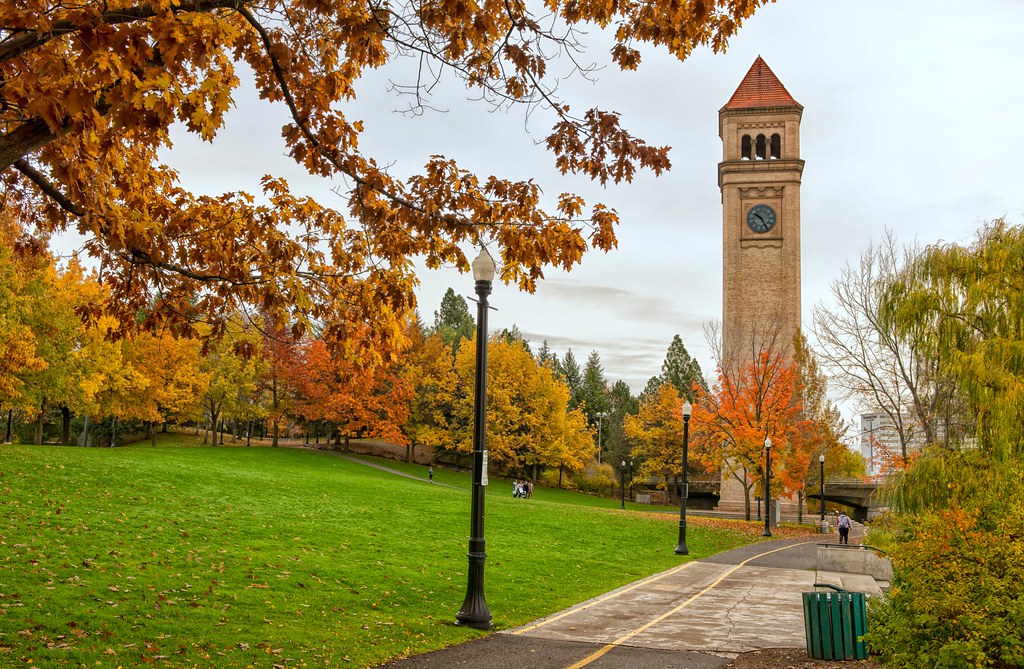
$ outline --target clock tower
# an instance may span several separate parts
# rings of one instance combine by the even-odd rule
[[[804,162],[800,157],[799,131],[803,107],[797,103],[759,55],[729,101],[719,111],[719,133],[723,143],[723,159],[718,168],[723,208],[723,281],[722,360],[738,362],[763,349],[765,336],[778,337],[777,351],[791,352],[793,336],[801,327],[800,214],[800,186]]]

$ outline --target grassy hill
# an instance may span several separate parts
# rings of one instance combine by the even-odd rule
[[[434,485],[319,452],[280,448],[191,448],[187,437],[173,436],[158,445],[111,449],[5,446],[0,456],[0,666],[73,667],[164,666],[175,667],[370,666],[396,656],[419,653],[462,641],[480,634],[451,624],[465,594],[469,521],[469,475],[437,470]],[[513,499],[507,482],[491,479],[486,508],[486,598],[497,628],[511,628],[681,562],[675,554],[677,518],[669,515],[595,507],[568,492],[538,490],[536,500]],[[759,539],[747,524],[692,520],[688,539],[692,560]]]

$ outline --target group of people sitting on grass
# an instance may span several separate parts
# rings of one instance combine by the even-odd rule
[[[532,482],[524,480],[525,481],[513,480],[513,498],[533,498],[533,486]]]

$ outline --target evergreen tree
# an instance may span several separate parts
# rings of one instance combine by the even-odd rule
[[[557,357],[550,349],[547,339],[544,339],[541,347],[535,356],[538,366],[555,368],[557,365]]]
[[[588,417],[593,421],[598,413],[607,413],[610,407],[610,403],[607,395],[608,391],[607,382],[604,376],[603,366],[601,365],[599,353],[594,349],[588,357],[583,373],[579,394],[580,400]]]
[[[433,331],[440,335],[443,341],[451,347],[453,351],[457,351],[462,341],[471,338],[475,331],[475,324],[465,299],[454,292],[450,287],[443,296],[439,310],[434,313],[435,318]]]
[[[641,393],[639,398],[639,402],[642,403],[646,402],[656,397],[661,386],[664,382],[663,376],[654,376],[649,379],[644,389]]]
[[[662,366],[662,373],[661,378],[675,387],[681,396],[691,401],[694,397],[693,386],[695,384],[704,391],[708,390],[702,371],[698,362],[690,356],[678,333],[673,338]]]
[[[605,447],[616,468],[620,466],[620,462],[634,460],[624,433],[623,424],[626,415],[635,415],[639,410],[639,400],[632,395],[630,387],[623,380],[618,380],[612,386],[608,394],[610,406],[605,438]]]
[[[581,403],[581,391],[583,379],[581,370],[570,347],[557,367],[559,373],[563,380],[569,388],[571,394],[569,404],[569,410],[576,409]]]
[[[498,334],[498,338],[507,343],[520,346],[528,353],[532,356],[533,354],[528,341],[520,329],[514,323],[511,329],[503,329]]]

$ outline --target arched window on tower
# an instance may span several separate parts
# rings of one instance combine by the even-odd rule
[[[751,138],[750,135],[743,135],[741,141],[741,159],[750,160],[752,157]]]
[[[770,146],[770,158],[775,159],[779,159],[781,156],[781,139],[780,134],[776,133],[771,135]]]
[[[762,160],[766,159],[766,138],[764,134],[759,134],[756,139],[755,154],[756,158],[754,159]]]

